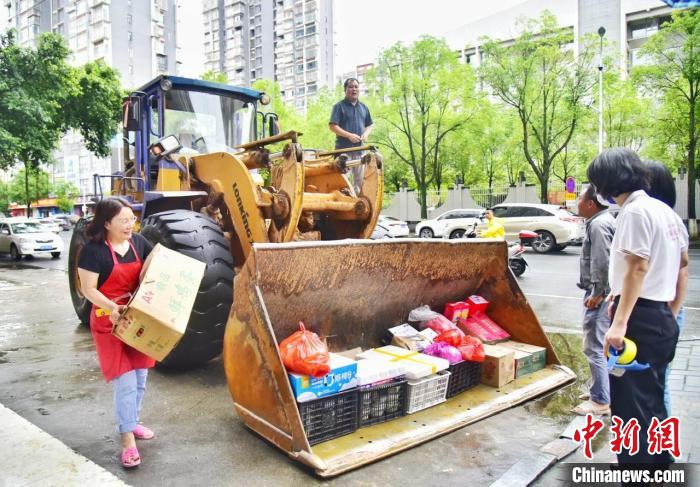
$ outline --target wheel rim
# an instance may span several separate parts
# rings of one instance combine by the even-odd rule
[[[456,230],[452,232],[450,236],[451,239],[455,239],[462,238],[464,235],[464,230]]]
[[[421,229],[419,236],[422,238],[431,238],[432,236],[432,231],[429,229]]]
[[[546,233],[538,233],[538,238],[534,239],[532,244],[535,249],[540,252],[545,252],[549,250],[553,245],[553,237]]]

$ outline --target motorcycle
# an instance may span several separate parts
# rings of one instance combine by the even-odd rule
[[[539,236],[534,232],[523,230],[518,233],[519,241],[508,245],[508,263],[511,270],[516,277],[521,276],[525,271],[528,265],[523,256],[525,251],[525,247],[531,245],[532,241]],[[476,222],[466,228],[462,238],[479,238],[481,233],[477,228],[480,223],[484,223],[483,217],[480,222]]]
[[[518,235],[520,241],[509,245],[508,254],[508,263],[511,270],[516,277],[521,276],[525,271],[528,265],[523,256],[526,245],[530,245],[533,240],[538,237],[537,233],[525,230],[521,230]]]

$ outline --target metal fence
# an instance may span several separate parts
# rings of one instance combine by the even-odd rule
[[[509,187],[507,186],[496,186],[490,188],[486,187],[482,188],[469,188],[471,196],[476,203],[481,207],[488,208],[501,203],[505,200],[508,195]]]

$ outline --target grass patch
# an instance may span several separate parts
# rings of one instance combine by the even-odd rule
[[[561,363],[569,368],[578,376],[574,383],[536,401],[532,406],[539,412],[548,417],[560,419],[572,417],[570,410],[580,402],[578,396],[587,391],[590,380],[590,370],[582,348],[582,334],[548,333],[548,337]]]

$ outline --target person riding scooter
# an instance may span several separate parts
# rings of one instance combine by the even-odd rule
[[[503,225],[494,215],[492,209],[487,209],[484,215],[487,221],[487,228],[484,230],[482,230],[480,236],[483,238],[495,238],[503,240],[505,239],[505,230]]]

